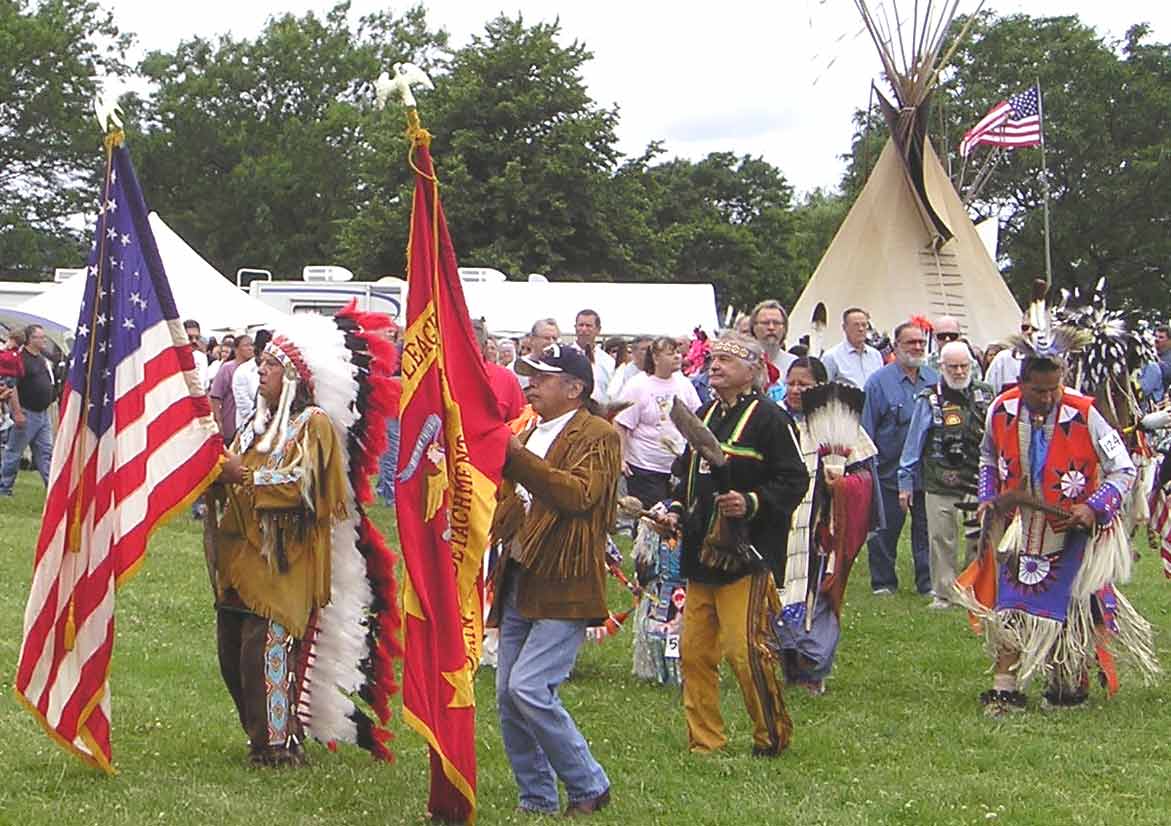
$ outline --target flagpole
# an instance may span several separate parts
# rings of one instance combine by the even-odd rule
[[[1043,206],[1044,245],[1045,259],[1045,277],[1047,288],[1052,286],[1051,234],[1050,215],[1050,189],[1047,169],[1044,130],[1043,97],[1038,78],[1037,82],[1038,113],[1042,172]]]

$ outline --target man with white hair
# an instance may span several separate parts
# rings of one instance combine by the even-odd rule
[[[552,318],[542,318],[533,323],[530,334],[526,338],[529,348],[529,353],[535,354],[535,358],[541,358],[546,347],[559,342],[561,333],[556,320]],[[521,389],[527,388],[529,381],[528,376],[518,374]],[[513,371],[519,370],[519,358]],[[523,346],[519,356],[529,354],[524,351]]]
[[[940,351],[941,381],[918,394],[900,460],[898,472],[899,504],[904,511],[910,509],[916,490],[924,490],[930,548],[929,563],[933,598],[930,608],[949,608],[956,574],[957,524],[960,504],[975,501],[980,452],[987,410],[994,397],[990,387],[973,379],[973,359],[966,342],[950,341]],[[974,559],[977,550],[975,535],[965,535],[965,566]]]
[[[959,319],[951,315],[944,315],[939,317],[933,322],[932,335],[935,346],[928,358],[928,365],[939,372],[940,368],[942,353],[942,348],[952,342],[961,342],[971,348],[968,342],[964,339]],[[972,378],[977,381],[982,380],[983,372],[978,361],[973,359],[971,370]]]
[[[691,752],[706,753],[722,750],[728,742],[720,704],[719,665],[728,659],[753,723],[754,756],[777,757],[788,745],[792,730],[769,645],[773,634],[769,616],[781,612],[775,582],[783,582],[790,522],[808,487],[809,477],[786,413],[762,394],[765,366],[763,349],[756,339],[728,333],[713,341],[710,374],[714,399],[696,412],[727,458],[723,465],[714,465],[691,444],[676,461],[673,472],[678,481],[664,526],[680,533],[681,574],[687,581],[681,646],[682,701]]]

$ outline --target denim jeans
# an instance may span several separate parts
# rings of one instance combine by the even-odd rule
[[[505,580],[500,628],[496,689],[497,705],[504,746],[519,788],[519,805],[526,809],[555,814],[559,808],[557,778],[565,784],[569,804],[596,797],[609,788],[609,780],[557,695],[558,686],[568,677],[585,636],[586,621],[546,619],[528,620],[517,611],[515,576],[509,575]]]
[[[897,591],[898,583],[895,565],[898,543],[906,516],[900,507],[897,488],[888,487],[884,484],[881,489],[886,527],[875,532],[868,543],[868,552],[872,589],[886,588]],[[912,558],[917,590],[922,595],[931,591],[931,582],[929,558],[929,542],[924,491],[916,491],[913,496],[910,509]]]
[[[376,484],[375,489],[385,505],[392,507],[395,503],[395,478],[400,446],[400,420],[396,417],[387,419],[387,446],[379,459],[379,474]]]
[[[33,462],[47,487],[51,463],[53,444],[52,425],[48,410],[39,412],[24,410],[25,423],[21,425],[14,425],[9,431],[0,464],[0,494],[11,495],[19,467],[20,459],[26,446],[31,446]]]

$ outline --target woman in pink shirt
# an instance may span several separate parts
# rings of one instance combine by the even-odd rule
[[[623,389],[622,400],[631,402],[631,406],[619,413],[615,419],[623,440],[623,468],[629,494],[638,497],[646,508],[668,497],[671,465],[684,446],[683,439],[671,421],[669,415],[674,399],[678,397],[692,410],[699,408],[700,400],[693,385],[680,371],[682,355],[675,340],[669,337],[659,337],[647,348],[643,368],[645,372],[629,380]]]

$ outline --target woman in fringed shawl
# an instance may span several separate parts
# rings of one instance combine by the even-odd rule
[[[980,696],[987,716],[996,717],[1026,708],[1025,685],[1037,673],[1047,678],[1046,706],[1070,706],[1082,704],[1088,695],[1090,669],[1096,660],[1110,695],[1117,689],[1113,650],[1128,655],[1148,677],[1157,670],[1149,625],[1113,585],[1128,578],[1133,555],[1118,513],[1135,480],[1135,469],[1123,440],[1094,407],[1094,400],[1063,385],[1064,354],[1084,345],[1075,329],[1053,327],[1044,302],[1043,284],[1029,311],[1034,337],[1014,342],[1023,357],[1019,386],[999,396],[989,411],[979,472],[979,514],[984,523],[981,557],[956,580],[957,593],[983,630],[994,665],[993,687]]]
[[[800,358],[791,365],[786,378],[787,392],[781,404],[794,420],[801,453],[813,481],[794,514],[790,531],[784,581],[779,588],[782,612],[774,621],[786,682],[801,686],[814,696],[823,694],[840,638],[841,608],[849,572],[866,537],[882,516],[874,466],[877,450],[866,432],[855,419],[851,443],[843,445],[846,465],[844,475],[830,462],[823,462],[824,451],[810,430],[804,414],[802,396],[807,389],[827,383],[827,370],[817,358]]]

